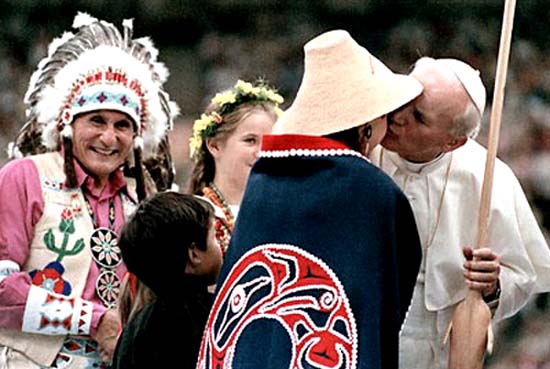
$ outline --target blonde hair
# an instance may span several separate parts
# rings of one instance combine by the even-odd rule
[[[267,101],[251,102],[243,103],[230,113],[222,116],[224,122],[218,126],[214,134],[207,139],[212,140],[226,140],[235,130],[240,123],[251,114],[258,112],[263,112],[269,115],[275,121],[277,118],[276,106],[272,103]],[[203,140],[200,149],[200,154],[196,160],[190,178],[188,188],[189,193],[203,196],[202,189],[213,181],[215,173],[215,163],[213,158],[207,147],[206,140]],[[216,104],[210,104],[206,110],[207,114],[217,110]]]

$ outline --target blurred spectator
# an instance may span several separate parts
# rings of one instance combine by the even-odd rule
[[[444,3],[439,1],[419,2],[395,0],[390,3],[328,0],[315,2],[289,0],[252,2],[241,0],[206,0],[198,2],[179,2],[185,5],[175,11],[173,2],[162,0],[132,2],[122,1],[111,7],[109,2],[60,1],[46,2],[29,0],[0,2],[0,142],[0,167],[7,161],[6,148],[24,121],[23,95],[36,63],[46,52],[46,41],[66,27],[78,9],[118,22],[125,18],[134,17],[150,27],[143,33],[152,35],[161,53],[168,53],[167,65],[172,73],[169,91],[182,108],[183,117],[176,122],[176,126],[170,137],[180,187],[187,182],[191,166],[186,150],[192,119],[204,109],[206,97],[229,86],[238,78],[252,80],[260,76],[279,88],[279,92],[286,97],[286,106],[292,103],[302,74],[302,46],[305,41],[328,29],[343,28],[358,36],[359,40],[396,71],[406,72],[412,62],[422,55],[437,57],[457,57],[465,60],[480,70],[489,92],[484,126],[477,141],[485,145],[488,131],[502,15],[501,2],[489,0]],[[549,239],[550,229],[550,45],[546,36],[548,24],[547,2],[543,0],[526,0],[517,7],[511,50],[498,156],[510,165],[520,180]],[[489,369],[512,368],[548,368],[550,360],[550,322],[550,311],[546,296],[540,296],[516,318],[505,321],[496,342],[496,352],[488,359]],[[382,17],[381,9],[392,9]]]

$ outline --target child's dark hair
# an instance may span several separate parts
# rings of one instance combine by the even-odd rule
[[[195,196],[170,191],[155,194],[141,203],[131,218],[127,221],[122,230],[119,242],[123,259],[129,271],[134,274],[157,294],[170,291],[175,284],[181,284],[184,280],[185,267],[188,260],[188,248],[194,243],[200,250],[206,250],[208,230],[213,217],[213,209],[211,205]]]

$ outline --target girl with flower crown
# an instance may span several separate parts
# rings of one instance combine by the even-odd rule
[[[190,140],[190,155],[195,164],[190,180],[189,192],[206,197],[217,207],[216,224],[216,236],[224,254],[229,244],[229,240],[245,188],[248,175],[257,157],[262,136],[271,132],[272,127],[281,111],[278,106],[283,103],[283,98],[261,80],[253,84],[240,80],[230,89],[215,95],[204,113],[194,123],[192,136]]]

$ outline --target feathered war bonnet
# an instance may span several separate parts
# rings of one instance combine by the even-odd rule
[[[39,64],[32,76],[25,97],[27,122],[19,133],[15,143],[10,147],[11,157],[60,150],[60,144],[64,145],[65,167],[68,188],[76,186],[72,153],[72,122],[77,114],[103,109],[113,110],[125,113],[134,121],[137,135],[134,141],[133,175],[136,179],[138,198],[144,199],[146,174],[142,168],[142,162],[163,160],[172,166],[166,134],[172,127],[173,119],[180,111],[164,90],[163,85],[168,76],[168,71],[164,64],[157,61],[158,51],[148,38],[132,39],[132,20],[123,20],[123,34],[112,24],[92,17],[84,13],[77,13],[72,26],[77,30],[75,34],[68,32],[53,40],[48,49],[48,54]]]

